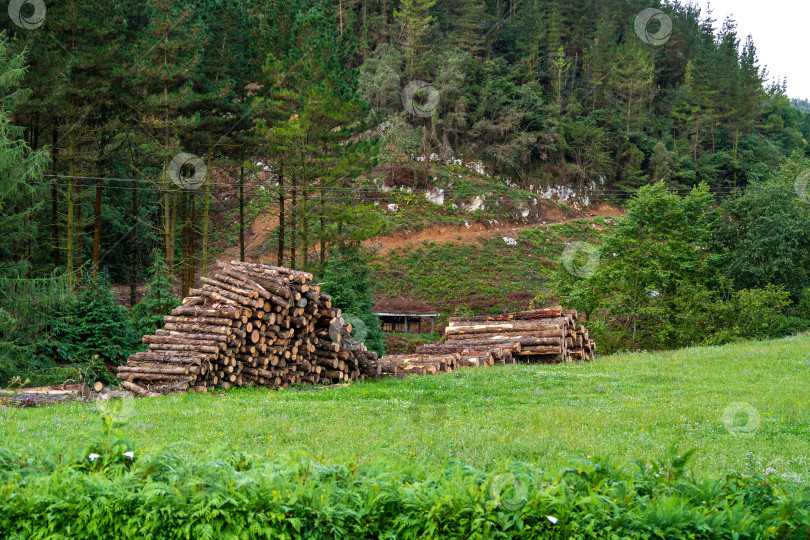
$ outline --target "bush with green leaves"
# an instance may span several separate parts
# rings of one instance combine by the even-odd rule
[[[702,284],[681,283],[673,302],[674,309],[671,329],[666,337],[667,345],[674,347],[701,345],[718,345],[733,341],[779,337],[808,328],[810,321],[788,317],[785,313],[790,304],[789,293],[781,287],[768,285],[760,289],[746,289],[735,291],[730,281],[722,279],[719,288],[712,290]]]
[[[95,277],[91,277],[79,292],[76,299],[67,305],[61,317],[54,322],[53,335],[65,348],[70,361],[77,364],[98,363],[123,364],[127,356],[133,352],[137,344],[137,340],[126,315],[126,309],[120,305],[104,272]]]
[[[142,454],[126,441],[111,416],[105,416],[102,437],[87,448],[21,456],[0,448],[0,482],[4,488],[0,504],[0,536],[5,538],[66,537],[81,539],[134,538],[307,538],[487,539],[718,538],[806,538],[810,532],[810,488],[784,483],[779,476],[733,473],[711,478],[696,478],[688,475],[688,462],[694,451],[680,452],[674,444],[661,458],[624,463],[584,456],[560,472],[545,472],[534,466],[518,462],[487,473],[460,462],[450,462],[437,472],[408,462],[324,464],[299,451],[265,460],[237,451],[224,451],[212,457],[207,451],[190,458],[170,449]]]
[[[143,299],[130,309],[130,319],[135,333],[140,336],[151,334],[163,324],[163,316],[168,314],[182,302],[174,294],[174,288],[164,259],[159,249],[154,249],[152,255],[152,263],[149,269],[147,286],[147,292]]]
[[[669,191],[663,182],[641,188],[628,205],[626,216],[618,220],[618,226],[604,239],[591,270],[580,277],[572,274],[561,264],[557,282],[567,305],[612,322],[611,337],[618,348],[656,347],[662,345],[662,337],[672,329],[672,300],[682,282],[705,283],[713,274],[713,254],[708,248],[716,216],[711,195],[705,183],[684,196]]]
[[[724,218],[720,221],[717,233],[716,250],[722,254],[721,272],[741,288],[758,288],[771,284],[784,286],[797,301],[803,289],[810,286],[810,206],[795,194],[794,179],[777,178],[772,180],[754,184],[723,203]]]

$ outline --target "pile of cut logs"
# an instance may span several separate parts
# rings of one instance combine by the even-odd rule
[[[581,324],[576,310],[564,310],[560,307],[497,315],[487,315],[458,318],[450,318],[448,326],[444,333],[445,341],[439,344],[419,346],[415,354],[386,356],[374,362],[372,366],[380,376],[406,376],[410,374],[424,374],[451,371],[460,367],[492,365],[496,363],[513,363],[517,361],[553,363],[593,360],[596,347],[594,341],[589,338],[588,330]]]
[[[330,296],[320,293],[319,285],[310,283],[314,276],[309,273],[261,264],[232,261],[228,264],[220,264],[212,277],[201,277],[202,288],[190,290],[193,296],[188,297],[164,319],[163,328],[143,338],[149,350],[131,355],[126,365],[119,367],[117,375],[123,387],[140,396],[190,390],[202,392],[215,385],[227,388],[234,386],[285,386],[293,383],[312,384],[332,384],[376,374],[372,364],[377,357],[351,336],[351,325],[344,322],[340,309],[332,307]]]

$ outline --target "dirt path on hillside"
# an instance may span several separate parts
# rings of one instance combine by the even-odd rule
[[[475,222],[460,226],[447,225],[431,227],[417,231],[405,231],[388,236],[381,236],[367,241],[363,244],[375,250],[377,254],[384,255],[398,249],[424,242],[447,243],[467,243],[478,240],[486,240],[497,237],[512,237],[524,230],[536,228],[540,226],[564,223],[590,217],[616,217],[622,214],[621,210],[606,204],[602,204],[598,207],[592,208],[587,212],[582,212],[570,218],[549,219],[530,224],[502,222],[484,223]]]
[[[530,224],[503,222],[470,222],[467,226],[441,225],[427,228],[417,231],[404,231],[388,236],[381,236],[365,241],[364,245],[376,251],[377,255],[384,255],[410,244],[419,244],[423,242],[448,243],[466,243],[498,237],[511,237],[524,230],[546,225],[558,224],[591,217],[616,217],[622,214],[621,210],[606,203],[602,203],[586,212],[579,212],[571,217],[564,217],[563,211],[548,214],[547,219]],[[277,216],[265,214],[258,217],[252,224],[250,230],[246,232],[246,259],[253,261],[260,259],[268,261],[275,261],[276,253],[263,251],[262,247],[271,236],[278,223]],[[216,261],[225,262],[239,258],[239,242],[221,253]]]

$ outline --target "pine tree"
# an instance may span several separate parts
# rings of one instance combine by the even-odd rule
[[[152,255],[152,261],[149,271],[146,296],[130,309],[130,320],[136,335],[146,335],[151,334],[162,325],[164,316],[181,303],[174,293],[174,287],[165,262],[160,250],[154,249]]]
[[[66,348],[70,361],[81,364],[86,363],[95,355],[104,363],[123,364],[127,356],[132,353],[137,343],[136,337],[132,330],[124,307],[120,305],[109,283],[109,279],[105,272],[101,272],[96,276],[92,276],[88,282],[79,292],[76,300],[68,304],[62,316],[53,325],[53,336]]]
[[[307,268],[314,237],[320,241],[320,258],[324,260],[330,236],[331,221],[341,214],[339,206],[356,203],[350,196],[340,197],[340,184],[356,177],[370,164],[369,158],[374,149],[373,144],[345,142],[356,132],[364,128],[361,122],[367,106],[359,97],[355,70],[346,68],[348,57],[346,48],[334,45],[340,38],[330,20],[329,13],[319,9],[313,9],[297,14],[292,25],[292,32],[268,58],[265,83],[273,90],[263,100],[265,117],[274,119],[273,123],[262,122],[262,132],[278,164],[283,161],[284,175],[292,181],[292,209],[288,216],[293,219],[287,224],[290,229],[291,261],[294,266],[296,241],[300,250],[300,268]],[[316,227],[317,233],[311,234],[311,227]]]
[[[0,277],[27,277],[31,270],[30,258],[39,248],[36,215],[43,209],[45,185],[42,181],[42,174],[48,162],[48,157],[44,150],[32,151],[23,139],[23,130],[12,123],[12,116],[16,108],[25,102],[30,93],[20,88],[25,75],[25,56],[11,52],[5,35],[0,34],[0,93],[5,97],[0,103],[0,177],[4,179],[0,183]]]
[[[454,10],[456,16],[455,23],[455,41],[458,47],[472,56],[476,58],[481,58],[483,50],[484,39],[483,35],[485,19],[487,19],[486,4],[478,0],[457,0],[457,4]]]
[[[417,71],[417,59],[427,47],[426,37],[435,19],[429,12],[435,5],[437,0],[401,0],[399,9],[394,11],[394,16],[401,28],[401,41],[406,54],[406,72],[408,77],[413,78]]]
[[[617,66],[611,77],[611,82],[618,99],[624,102],[624,114],[626,122],[626,136],[630,134],[632,120],[636,115],[633,110],[638,110],[639,117],[644,105],[652,98],[651,94],[654,68],[650,54],[646,51],[635,41],[631,41],[620,46],[618,50]]]
[[[131,51],[130,83],[126,100],[134,122],[146,136],[142,141],[144,157],[148,156],[161,171],[156,181],[162,193],[162,211],[160,228],[170,274],[174,273],[180,186],[173,184],[169,176],[170,161],[183,150],[180,137],[193,131],[199,122],[199,115],[189,111],[200,97],[196,89],[200,78],[200,64],[204,40],[202,24],[194,15],[194,6],[185,1],[149,0],[143,7],[142,16],[147,22],[137,30],[137,44]]]

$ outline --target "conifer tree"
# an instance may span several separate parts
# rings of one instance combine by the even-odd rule
[[[426,38],[431,26],[435,19],[431,13],[431,9],[436,5],[436,0],[401,0],[399,8],[394,11],[394,16],[401,29],[401,43],[405,50],[406,62],[406,73],[408,77],[415,77],[417,72],[417,59],[427,47]]]
[[[146,287],[147,292],[143,299],[132,307],[130,311],[130,319],[136,335],[145,335],[152,334],[163,322],[163,317],[180,304],[180,300],[175,296],[173,283],[164,259],[159,249],[154,249]]]

